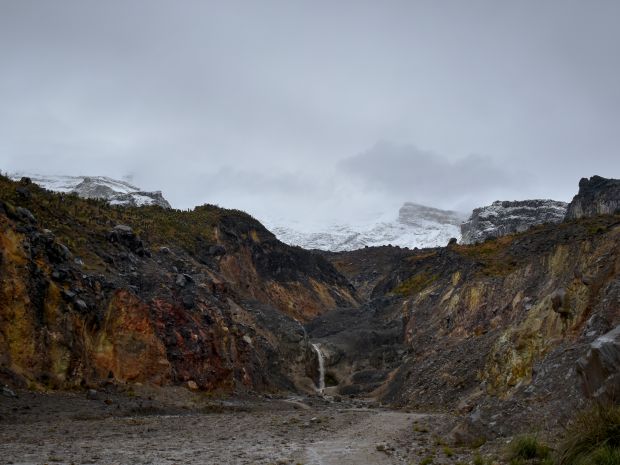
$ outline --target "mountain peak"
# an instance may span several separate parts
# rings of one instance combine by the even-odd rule
[[[162,191],[144,191],[130,183],[103,176],[90,176],[44,175],[22,172],[9,174],[10,179],[17,180],[27,176],[33,182],[48,190],[59,192],[74,193],[83,198],[94,198],[106,200],[112,205],[136,206],[157,205],[163,208],[171,208],[170,204],[163,196]]]
[[[296,226],[267,222],[268,226],[281,241],[292,245],[296,245],[308,249],[316,249],[336,252],[356,250],[369,246],[391,245],[409,248],[421,248],[445,246],[452,237],[460,237],[459,225],[464,219],[464,215],[456,212],[438,209],[411,202],[405,202],[398,211],[398,216],[394,215],[393,219],[387,220],[383,216],[364,223],[341,223],[326,225],[313,231],[300,231]]]

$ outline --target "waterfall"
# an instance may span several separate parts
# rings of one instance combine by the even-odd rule
[[[319,367],[319,377],[318,392],[323,393],[325,386],[325,371],[324,358],[323,354],[320,349],[320,345],[317,343],[311,343],[312,346],[317,355]]]

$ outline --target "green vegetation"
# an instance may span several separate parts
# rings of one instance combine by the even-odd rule
[[[523,465],[527,464],[538,465],[552,465],[553,461],[551,457],[551,449],[547,446],[539,442],[535,436],[528,435],[526,436],[522,436],[514,439],[510,446],[509,455],[510,465]]]
[[[433,463],[434,459],[434,457],[432,456],[427,456],[419,462],[419,465],[429,465]]]
[[[517,262],[513,256],[509,253],[510,246],[516,236],[510,235],[498,238],[490,239],[478,244],[470,245],[459,245],[453,246],[455,251],[462,255],[480,262],[483,266],[482,272],[484,275],[502,277],[508,275],[517,268]]]
[[[620,465],[620,405],[603,407],[598,406],[578,414],[567,430],[565,438],[558,449],[557,458],[557,465]]]
[[[448,457],[452,457],[454,454],[454,450],[447,446],[446,445],[443,449],[444,454]]]
[[[474,465],[496,465],[497,463],[493,458],[489,457],[487,459],[483,458],[480,454],[476,454],[473,459],[473,462],[470,462]]]
[[[428,433],[429,431],[429,429],[425,426],[420,426],[416,424],[414,424],[413,429],[415,432],[424,433]]]
[[[438,280],[439,276],[438,274],[430,274],[422,272],[413,276],[402,283],[393,290],[393,292],[404,296],[413,295],[418,293],[429,287],[431,285]]]
[[[248,229],[260,226],[250,215],[238,210],[226,210],[213,205],[199,206],[190,211],[184,210],[165,209],[158,206],[129,207],[123,206],[112,206],[100,199],[83,199],[74,194],[58,193],[50,192],[33,184],[23,185],[0,175],[0,198],[6,205],[7,210],[14,210],[16,205],[24,207],[33,212],[41,227],[51,229],[60,242],[66,245],[75,254],[85,259],[91,266],[104,268],[105,264],[95,252],[106,242],[107,233],[116,225],[123,224],[129,225],[139,237],[151,246],[179,246],[192,255],[197,255],[207,245],[215,243],[215,226],[219,225],[223,219],[234,217],[241,218],[249,223]],[[27,197],[19,194],[16,189],[20,185],[27,188],[30,193]]]

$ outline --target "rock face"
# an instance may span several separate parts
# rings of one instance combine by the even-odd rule
[[[17,173],[9,176],[16,181],[24,177],[31,179],[36,184],[49,190],[60,192],[73,193],[83,198],[93,198],[106,200],[112,205],[138,206],[151,205],[157,205],[163,208],[171,208],[169,202],[165,199],[160,191],[147,192],[127,182],[100,176],[91,177],[81,176],[48,176],[24,173]]]
[[[418,248],[442,246],[446,245],[451,238],[460,236],[459,226],[466,216],[457,212],[441,210],[413,203],[407,202],[399,210],[397,218],[375,218],[359,224],[334,224],[314,230],[303,231],[293,226],[284,226],[275,222],[269,224],[270,228],[280,240],[291,245],[296,245],[308,249],[314,249],[328,251],[348,251],[360,249],[366,247],[388,245],[411,248]]]
[[[579,191],[570,204],[566,213],[566,219],[569,220],[598,215],[603,214],[612,214],[620,212],[620,180],[616,179],[609,179],[598,176],[593,176],[590,178],[582,178],[579,183]]]
[[[564,202],[549,200],[527,200],[523,201],[495,201],[491,205],[474,209],[469,219],[461,225],[461,242],[465,244],[473,244],[487,239],[525,231],[532,226],[547,223],[558,223],[564,220],[568,205]]]
[[[616,402],[620,396],[620,326],[618,326],[611,331],[601,336],[591,343],[590,348],[585,356],[579,360],[577,370],[581,378],[584,394],[589,397],[601,402]]]
[[[393,299],[379,299],[358,308],[345,308],[332,311],[318,317],[305,327],[311,339],[320,343],[325,359],[327,393],[336,393],[340,395],[367,395],[380,388],[386,381],[390,373],[400,365],[405,349],[402,338],[403,329],[402,320],[397,314],[400,308],[393,305]]]
[[[547,224],[518,235],[510,235],[473,245],[452,244],[446,247],[414,251],[384,247],[324,255],[370,300],[356,311],[336,310],[321,316],[307,326],[311,338],[320,341],[327,354],[326,369],[338,383],[333,389],[346,393],[371,393],[387,403],[418,408],[451,408],[470,415],[476,436],[496,436],[531,430],[533,424],[545,422],[551,427],[558,426],[583,405],[584,399],[575,367],[578,359],[584,356],[593,340],[620,324],[618,305],[620,301],[620,217],[616,215],[587,218],[559,224]],[[608,374],[610,363],[606,362],[603,372]]]
[[[128,209],[49,192],[25,181],[17,183],[0,176],[0,383],[36,387],[95,388],[108,382],[174,384],[212,391],[312,391],[318,382],[317,355],[310,344],[318,344],[324,361],[326,394],[370,396],[395,406],[456,410],[467,417],[468,424],[453,432],[463,441],[489,435],[507,435],[530,430],[533,424],[559,427],[586,401],[579,387],[579,373],[586,378],[590,395],[616,395],[618,358],[617,329],[620,324],[620,215],[603,215],[541,225],[517,235],[508,235],[469,245],[453,243],[431,249],[415,250],[386,246],[352,251],[315,253],[281,243],[257,221],[243,212],[204,205],[190,212],[158,208]]]
[[[354,289],[322,256],[282,244],[258,222],[245,213],[206,205],[189,212],[166,209],[121,209],[72,196],[59,196],[25,181],[18,184],[0,176],[0,381],[15,385],[52,388],[93,387],[109,382],[188,385],[191,380],[200,389],[218,391],[302,389],[313,382],[304,375],[313,353],[300,323],[332,308],[357,305]]]

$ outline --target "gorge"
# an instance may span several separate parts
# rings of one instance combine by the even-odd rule
[[[206,205],[185,212],[156,205],[116,206],[100,199],[47,191],[25,178],[15,182],[3,176],[0,180],[0,381],[6,385],[0,406],[3,425],[47,424],[57,414],[67,430],[83,435],[74,415],[95,412],[90,420],[107,437],[106,417],[121,427],[137,412],[143,425],[163,434],[166,415],[183,415],[203,426],[205,411],[226,416],[213,442],[223,444],[227,424],[246,437],[245,423],[266,414],[272,423],[266,431],[289,438],[284,453],[259,429],[240,442],[264,441],[271,453],[250,447],[247,457],[220,463],[354,463],[407,463],[432,454],[449,464],[471,459],[477,454],[495,454],[505,439],[541,428],[553,436],[589,400],[583,382],[593,394],[605,384],[607,392],[614,392],[617,373],[588,367],[589,347],[620,324],[620,222],[616,180],[584,179],[564,221],[553,221],[469,245],[456,243],[419,250],[385,246],[338,252],[312,252],[284,244],[247,213]],[[0,448],[11,457],[19,451],[19,437],[7,433]],[[315,431],[319,446],[300,438],[304,431]],[[66,445],[65,457],[80,459],[80,452]],[[121,463],[132,456],[109,456],[104,461]],[[32,449],[32,461],[52,460],[39,454]],[[362,433],[375,427],[379,431],[366,438]],[[450,456],[442,447],[459,448]]]

